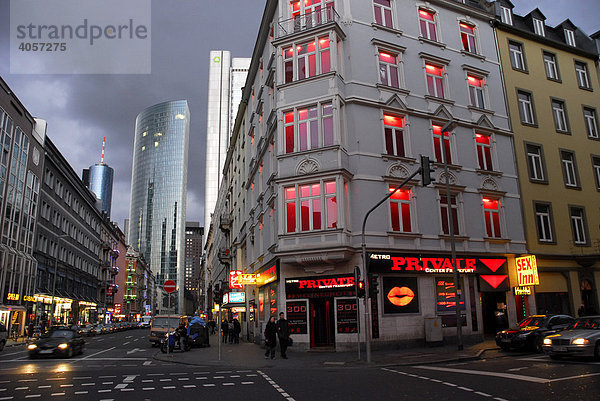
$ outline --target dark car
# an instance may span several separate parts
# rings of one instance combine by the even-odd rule
[[[500,331],[496,336],[496,344],[504,350],[515,349],[528,349],[537,352],[542,352],[542,343],[545,336],[556,333],[565,329],[573,322],[576,321],[574,317],[567,315],[533,315],[524,319],[515,327]]]
[[[62,356],[71,357],[74,355],[82,353],[85,342],[82,336],[75,331],[70,329],[56,329],[41,338],[28,346],[29,356],[31,358],[46,356]]]
[[[600,316],[594,316],[580,317],[564,331],[546,337],[543,342],[543,349],[545,353],[549,354],[552,359],[559,359],[565,356],[587,357],[591,356],[600,361]]]

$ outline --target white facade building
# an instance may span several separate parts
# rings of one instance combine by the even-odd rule
[[[214,216],[230,223],[222,228],[227,235],[216,235],[216,224],[207,246],[214,282],[227,278],[227,266],[259,275],[257,285],[247,287],[249,331],[259,340],[269,316],[285,311],[296,343],[307,348],[333,347],[337,349],[356,347],[356,309],[353,270],[361,264],[361,225],[367,211],[419,167],[419,155],[430,156],[436,167],[434,184],[423,188],[417,176],[371,214],[365,229],[370,273],[378,274],[379,293],[368,307],[372,312],[371,329],[374,346],[405,341],[423,341],[426,317],[439,318],[446,339],[456,335],[454,284],[450,261],[449,215],[453,217],[463,295],[465,335],[478,338],[497,329],[496,312],[514,314],[514,298],[509,293],[507,274],[514,266],[514,255],[526,252],[512,140],[491,19],[477,1],[454,1],[316,0],[311,7],[297,0],[268,0],[243,94],[242,111],[235,123]],[[452,119],[459,127],[443,138],[441,127]],[[450,164],[448,178],[442,172],[442,152],[446,153]],[[218,251],[233,258],[221,266],[215,256]],[[451,196],[446,196],[445,181],[450,182]]]

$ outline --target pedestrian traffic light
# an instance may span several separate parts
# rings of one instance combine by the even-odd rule
[[[429,161],[429,157],[425,156],[421,156],[420,158],[421,162],[421,170],[422,182],[422,186],[426,186],[428,185],[433,181],[435,181],[435,178],[432,178],[431,173],[435,171],[432,167],[433,161]]]
[[[220,304],[222,299],[222,289],[221,291],[220,286],[218,283],[214,285],[213,295],[214,301],[214,302]]]
[[[374,274],[370,274],[368,275],[369,281],[369,297],[374,299],[379,292],[378,287],[379,284],[378,279],[378,275]]]
[[[362,298],[364,298],[365,294],[365,285],[364,281],[360,280],[356,282],[356,291],[357,297]]]

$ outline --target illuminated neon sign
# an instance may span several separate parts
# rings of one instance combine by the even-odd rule
[[[242,289],[243,285],[239,283],[239,278],[242,274],[242,271],[238,270],[231,270],[229,273],[229,287],[232,289]]]
[[[527,255],[529,256],[519,257],[515,259],[516,264],[517,276],[517,282],[519,286],[524,286],[539,285],[539,279],[536,258],[534,255]]]
[[[369,255],[369,271],[384,273],[395,272],[426,273],[430,274],[453,273],[452,259],[447,257],[439,256],[410,256],[387,254],[379,254],[373,253]],[[457,257],[456,262],[457,269],[461,273],[494,273],[506,263],[507,259],[505,258]]]

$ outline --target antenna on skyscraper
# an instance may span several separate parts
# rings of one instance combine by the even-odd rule
[[[105,146],[105,135],[103,138],[102,148],[101,163],[102,165],[104,160]]]

